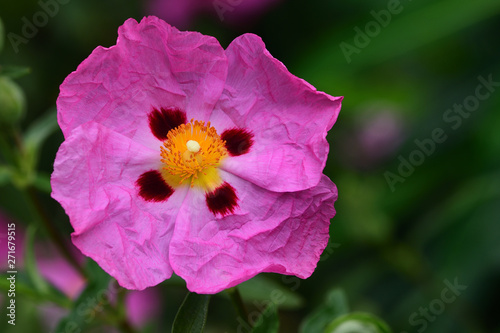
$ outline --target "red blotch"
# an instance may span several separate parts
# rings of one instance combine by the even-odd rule
[[[233,213],[235,209],[238,205],[237,203],[238,199],[235,190],[231,185],[225,182],[217,188],[212,192],[206,194],[206,202],[209,209],[214,215],[219,214],[223,216]]]
[[[245,129],[237,128],[232,128],[224,131],[221,135],[221,139],[225,141],[226,148],[231,156],[238,156],[247,153],[250,149],[253,144],[253,139],[254,135],[249,131]]]
[[[172,108],[159,108],[161,110],[155,109],[148,115],[149,125],[152,132],[155,137],[162,141],[166,139],[169,131],[187,122],[186,113],[178,109]]]
[[[144,200],[158,202],[163,201],[167,199],[173,194],[174,190],[167,184],[165,182],[160,172],[155,170],[151,170],[142,174],[137,180],[136,183],[139,188],[139,194]]]

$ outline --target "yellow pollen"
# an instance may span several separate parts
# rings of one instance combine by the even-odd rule
[[[198,121],[192,119],[189,123],[181,125],[169,131],[166,139],[161,147],[161,160],[164,164],[162,171],[162,176],[169,185],[175,188],[183,184],[188,184],[192,187],[197,186],[202,188],[208,192],[212,191],[223,183],[217,171],[219,164],[228,154],[224,141],[219,136],[214,128],[210,126],[210,122]]]

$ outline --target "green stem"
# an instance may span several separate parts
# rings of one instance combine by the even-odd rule
[[[13,152],[12,146],[16,146],[17,143],[15,137],[12,132],[11,128],[0,127],[1,132],[2,130],[2,135],[0,135],[0,150],[6,162],[10,163],[13,167],[14,166],[18,167],[18,161],[15,154]],[[9,142],[10,139],[13,142]]]
[[[100,320],[107,325],[117,327],[122,333],[138,333],[128,320],[126,311],[124,303],[124,298],[126,294],[127,290],[121,287],[118,287],[117,294],[116,302],[109,302],[105,300],[101,301],[98,305],[102,307],[102,309],[98,314]]]
[[[21,281],[16,281],[16,294],[22,295],[31,299],[35,302],[39,304],[49,301],[54,303],[65,309],[70,309],[72,305],[72,301],[68,298],[64,296],[60,296],[52,293],[42,294],[28,285]],[[8,280],[6,279],[7,275],[0,275],[0,289],[6,293],[8,292],[10,286]]]
[[[247,325],[251,327],[251,326],[248,320],[248,313],[240,293],[236,286],[226,290],[235,308],[238,315]]]

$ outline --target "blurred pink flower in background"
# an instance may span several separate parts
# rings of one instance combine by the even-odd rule
[[[157,286],[140,291],[133,290],[128,292],[125,299],[125,305],[127,313],[127,317],[130,321],[132,325],[139,328],[144,326],[154,318],[157,318],[161,312],[161,298]]]
[[[70,298],[75,299],[83,289],[85,285],[85,280],[79,274],[63,257],[49,241],[39,241],[35,246],[35,256],[36,264],[41,276]],[[8,250],[7,245],[8,240],[7,236],[8,224],[15,224],[15,239],[13,242],[15,245],[15,267],[17,271],[23,271],[25,267],[24,263],[25,251],[25,229],[23,225],[17,221],[7,218],[4,214],[0,212],[0,254],[5,260],[0,260],[0,269],[7,270],[7,254]],[[82,263],[85,257],[70,243],[67,244],[73,249],[74,254]]]
[[[404,139],[404,124],[400,115],[394,111],[389,109],[368,115],[359,121],[359,142],[365,154],[367,154],[368,158],[374,160],[388,156],[397,149]]]
[[[215,15],[219,21],[227,21],[231,23],[241,23],[252,19],[261,14],[282,0],[181,0],[149,0],[146,4],[146,15],[150,14],[155,15],[161,18],[180,29],[184,29],[190,26],[191,22],[200,14],[205,13]]]
[[[60,253],[50,241],[38,241],[35,245],[35,258],[37,267],[41,276],[54,287],[73,300],[76,300],[86,285],[86,281],[79,273]],[[159,292],[154,288],[150,288],[142,291],[132,291],[128,292],[125,298],[125,305],[127,316],[133,326],[138,328],[142,327],[154,318],[158,316],[161,310],[161,304]],[[8,218],[0,211],[0,256],[6,260],[0,260],[0,270],[3,272],[7,271],[7,236],[8,224],[15,224],[16,231],[15,246],[16,270],[19,274],[24,270],[25,242],[25,233],[24,226],[20,223]],[[68,310],[51,303],[44,303],[38,307],[41,314],[41,320],[49,331],[53,330],[61,319],[68,314]],[[68,245],[75,256],[82,264],[85,258],[74,246],[69,243]]]
[[[388,105],[380,105],[376,104],[362,110],[355,116],[351,125],[346,125],[343,130],[339,132],[339,140],[335,141],[340,151],[339,155],[343,162],[352,167],[365,170],[371,169],[376,167],[392,156],[392,155],[400,146],[405,138],[406,123],[400,111]]]
[[[76,299],[83,290],[86,284],[85,280],[80,274],[60,253],[51,243],[46,241],[35,244],[35,253],[36,261],[40,275],[41,275],[56,288],[72,299]],[[67,245],[71,248],[72,254],[79,262],[83,264],[85,258],[75,247],[70,244]]]

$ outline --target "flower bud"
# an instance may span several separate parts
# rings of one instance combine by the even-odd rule
[[[23,92],[19,86],[9,78],[4,76],[0,76],[0,125],[8,125],[13,124],[17,122],[21,119],[25,112],[25,105],[26,107],[25,97]]]
[[[388,325],[383,321],[379,318],[369,313],[357,312],[347,314],[343,315],[337,318],[328,325],[324,331],[324,333],[355,333],[359,332],[370,333],[390,333],[391,331]]]

